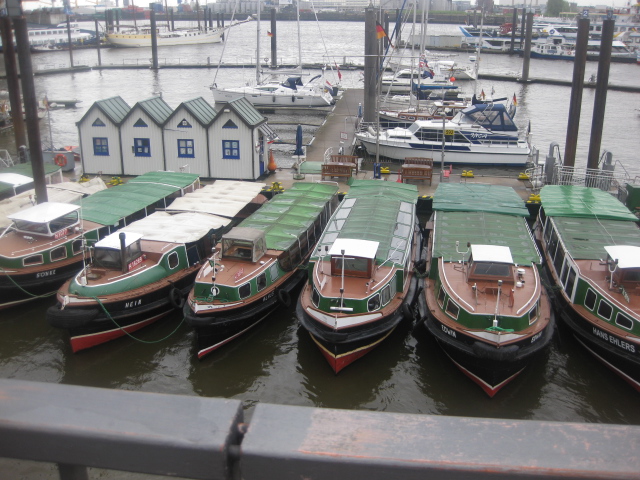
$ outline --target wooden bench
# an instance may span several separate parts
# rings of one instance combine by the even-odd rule
[[[433,168],[423,167],[402,166],[401,171],[401,177],[404,184],[407,180],[422,180],[424,183],[424,180],[428,180],[430,185],[432,184],[432,180]]]
[[[352,177],[353,167],[349,164],[342,164],[342,165],[330,163],[322,164],[321,176],[323,180],[325,176],[332,177],[343,177],[348,178]]]
[[[414,165],[425,166],[433,167],[433,159],[431,158],[413,157],[408,157],[404,159],[404,164],[410,166]]]
[[[355,169],[355,174],[358,174],[358,156],[332,154],[330,157],[330,163],[334,163],[351,164],[353,169]]]

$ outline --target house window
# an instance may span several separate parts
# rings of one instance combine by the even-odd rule
[[[134,146],[133,148],[135,156],[142,156],[147,157],[151,156],[150,153],[150,140],[147,138],[134,138]]]
[[[93,122],[92,126],[97,127],[104,127],[106,126],[104,122],[99,118],[95,118],[97,119]]]
[[[194,141],[191,139],[178,139],[178,156],[181,157],[194,158]]]
[[[136,127],[148,127],[148,125],[141,118],[137,120],[133,126]]]
[[[99,156],[109,156],[108,142],[108,138],[104,138],[94,137],[93,140],[93,145],[94,155]]]
[[[238,127],[232,120],[228,120],[223,126],[222,128],[233,128],[237,129]]]
[[[223,140],[222,144],[223,148],[223,159],[240,159],[239,148],[239,141],[235,140]]]
[[[192,128],[192,126],[186,119],[182,119],[178,124],[178,128]]]

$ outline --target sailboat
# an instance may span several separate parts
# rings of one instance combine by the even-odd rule
[[[257,27],[256,74],[256,84],[232,88],[219,87],[214,81],[210,88],[216,103],[227,103],[241,97],[246,97],[255,107],[289,107],[328,107],[335,103],[334,99],[321,82],[314,82],[322,76],[315,76],[308,83],[303,83],[301,74],[302,64],[300,41],[299,8],[297,12],[298,26],[298,68],[291,73],[284,82],[277,80],[277,76],[285,72],[274,72],[266,79],[262,78],[260,68],[260,2],[258,2]]]

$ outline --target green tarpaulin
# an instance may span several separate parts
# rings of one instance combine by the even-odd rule
[[[567,186],[547,185],[542,188],[540,193],[542,206],[546,215],[552,217],[574,217],[637,221],[638,219],[620,202],[611,195],[599,189],[577,186]]]
[[[265,232],[267,248],[284,251],[288,249],[293,243],[298,241],[298,237],[310,227],[318,216],[323,210],[328,201],[337,193],[338,187],[334,185],[298,182],[285,192],[277,195],[257,211],[240,223],[240,227],[256,228]]]
[[[510,187],[496,185],[474,184],[454,184],[440,183],[437,188],[433,200],[433,211],[455,211],[496,213],[510,215],[515,215],[524,217],[529,215],[523,199]]]
[[[458,248],[459,252],[467,252],[467,243],[475,245],[509,246],[514,262],[520,265],[530,265],[534,262],[540,264],[541,259],[524,218],[515,216],[482,212],[439,212],[435,215],[433,257],[455,262],[462,259],[462,255],[456,252],[456,241],[460,242]],[[466,254],[464,260],[469,260],[469,254]]]
[[[329,223],[319,243],[324,252],[324,246],[331,247],[337,238],[360,240],[366,240],[379,242],[376,258],[378,264],[390,259],[397,263],[402,263],[412,239],[415,216],[415,206],[418,194],[416,186],[391,182],[368,180],[355,180],[352,185],[349,192]]]

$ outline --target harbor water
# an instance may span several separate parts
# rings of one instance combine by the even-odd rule
[[[129,390],[242,399],[248,420],[256,403],[265,403],[422,414],[640,425],[639,394],[593,359],[567,332],[558,328],[550,349],[492,400],[456,369],[421,325],[403,325],[373,351],[336,376],[306,332],[298,328],[293,308],[281,308],[259,327],[198,362],[195,353],[194,334],[178,312],[135,334],[77,354],[71,353],[66,333],[45,323],[45,310],[55,301],[52,297],[0,313],[0,377]],[[77,123],[94,101],[119,95],[130,105],[160,93],[171,107],[200,96],[213,103],[209,87],[214,79],[221,53],[233,63],[251,63],[255,55],[255,21],[232,28],[225,44],[160,49],[160,64],[212,64],[211,68],[109,69],[35,76],[36,92],[51,100],[80,100],[76,108],[55,109],[41,123],[41,137],[57,146],[78,145]],[[524,128],[530,121],[534,142],[545,156],[551,142],[558,142],[564,151],[570,93],[570,87],[481,80],[462,84],[464,92],[518,98],[517,122]],[[364,23],[302,23],[303,62],[339,63],[344,88],[363,88],[361,71],[345,68],[344,62],[362,65]],[[639,174],[640,94],[609,90],[601,147],[612,152],[616,168],[625,168],[631,178]],[[311,112],[299,116],[266,114],[281,139],[293,141],[298,122],[305,125],[305,143],[324,118]],[[576,166],[586,166],[595,89],[584,89]],[[102,65],[150,64],[150,49],[101,50]],[[531,60],[530,76],[571,80],[573,70],[572,62]],[[482,55],[480,71],[516,75],[522,69],[522,58],[505,55]],[[280,22],[277,29],[282,63],[296,61],[295,22]],[[633,64],[611,64],[610,84],[640,86],[640,66]],[[219,85],[231,86],[256,79],[254,68],[222,68],[215,79]],[[34,70],[69,66],[68,51],[32,55]],[[74,65],[96,66],[98,56],[95,50],[73,51]],[[293,146],[278,145],[279,166],[291,160]],[[266,32],[268,24],[264,21],[261,59],[269,56]],[[429,26],[436,33],[455,33],[455,26]],[[0,147],[15,151],[8,136],[0,137]],[[335,70],[327,70],[326,77],[333,85],[339,82]],[[597,71],[597,63],[587,64],[586,78]],[[52,478],[47,471],[23,478]],[[456,59],[464,64],[469,54],[459,54]]]

